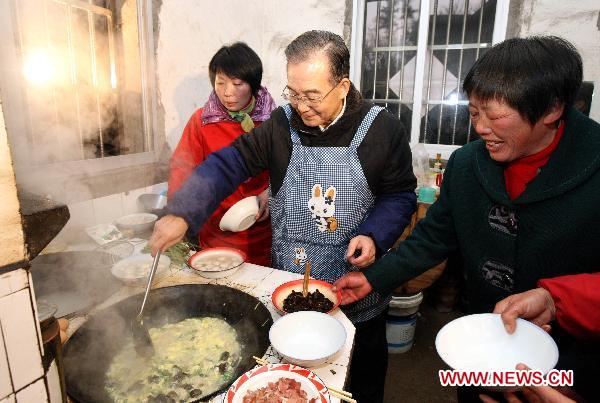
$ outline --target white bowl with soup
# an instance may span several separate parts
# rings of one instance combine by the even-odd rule
[[[227,277],[235,273],[243,265],[247,258],[244,252],[234,248],[221,247],[203,249],[191,256],[188,260],[188,265],[203,277],[213,279]]]
[[[146,286],[148,278],[153,261],[153,257],[149,254],[143,254],[141,255],[134,255],[124,259],[114,264],[111,270],[111,273],[125,284],[131,286]],[[168,274],[171,261],[169,257],[163,254],[160,257],[156,271],[154,281],[158,280]]]

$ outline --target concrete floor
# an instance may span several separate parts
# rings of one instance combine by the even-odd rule
[[[426,300],[420,306],[413,347],[408,352],[397,354],[389,354],[389,361],[386,379],[384,402],[389,403],[403,403],[456,402],[456,387],[444,387],[439,384],[438,369],[449,369],[438,356],[435,347],[435,337],[443,325],[464,314],[456,310],[446,313],[437,312]]]

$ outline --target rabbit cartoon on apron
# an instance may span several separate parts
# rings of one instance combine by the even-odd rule
[[[307,147],[302,145],[297,131],[290,124],[290,133],[293,146],[291,158],[281,187],[276,195],[271,194],[269,202],[273,233],[273,267],[302,274],[306,260],[311,260],[311,273],[315,278],[332,283],[348,272],[360,270],[347,262],[345,258],[348,243],[356,234],[359,226],[372,209],[375,199],[369,187],[358,157],[357,150],[376,116],[383,108],[374,106],[367,114],[356,131],[349,147]],[[342,308],[351,321],[360,322],[373,318],[384,310],[391,298],[382,298],[375,292],[364,299]],[[292,112],[290,104],[283,106],[289,122]]]

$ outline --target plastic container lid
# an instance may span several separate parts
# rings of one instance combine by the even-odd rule
[[[399,308],[403,309],[410,308],[420,305],[423,299],[422,291],[418,293],[413,295],[399,296],[392,296],[392,300],[390,302],[390,308]]]

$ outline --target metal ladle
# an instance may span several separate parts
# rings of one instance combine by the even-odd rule
[[[156,254],[154,258],[150,272],[146,289],[139,314],[135,317],[131,324],[134,346],[138,355],[145,357],[150,357],[154,355],[154,347],[148,330],[143,322],[143,312],[145,305],[151,286],[152,282],[159,260],[161,253],[160,249]]]

